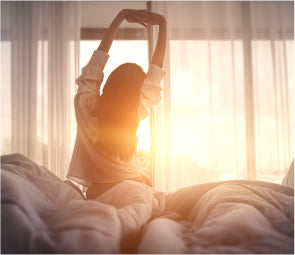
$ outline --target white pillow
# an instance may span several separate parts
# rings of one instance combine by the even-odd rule
[[[287,173],[284,178],[282,182],[282,184],[290,187],[294,189],[294,157]]]

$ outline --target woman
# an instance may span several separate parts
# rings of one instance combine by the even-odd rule
[[[98,48],[93,54],[89,62],[82,70],[82,74],[76,81],[79,87],[74,100],[77,124],[77,137],[67,177],[87,187],[86,197],[93,199],[122,180],[133,180],[149,184],[149,180],[141,173],[133,158],[137,143],[136,133],[139,121],[147,117],[147,107],[152,107],[160,101],[160,82],[164,73],[162,69],[166,43],[166,19],[161,15],[144,10],[137,10],[123,9],[114,19],[104,36]],[[147,75],[138,65],[131,63],[126,63],[120,66],[111,73],[103,89],[102,95],[98,94],[103,78],[103,70],[107,60],[110,47],[118,29],[123,20],[134,23],[138,23],[146,26],[150,24],[159,26],[159,35],[155,51]]]

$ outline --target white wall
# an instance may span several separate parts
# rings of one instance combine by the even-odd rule
[[[222,28],[226,21],[228,22],[227,18],[224,14],[224,8],[228,8],[228,4],[224,6],[222,2],[193,1],[185,2],[168,1],[164,2],[161,2],[167,5],[171,5],[176,8],[168,8],[174,12],[169,13],[168,21],[170,27],[180,28],[200,28],[204,26],[214,28]],[[81,1],[81,22],[82,27],[95,28],[107,28],[112,20],[120,10],[125,8],[138,9],[146,9],[146,1]],[[272,22],[272,16],[270,10],[279,10],[282,15],[282,20],[281,25],[286,29],[294,30],[294,3],[291,1],[285,1],[284,4],[275,1],[271,2],[257,1],[259,2],[253,2],[253,12],[255,17],[261,17],[255,20],[256,28],[258,23],[261,28],[271,27],[279,25],[279,22]],[[231,9],[232,13],[230,22],[232,22],[231,26],[237,28],[241,28],[241,17],[240,7],[241,1],[231,2]],[[1,2],[1,29],[8,29],[8,27],[4,20],[10,20],[9,12],[5,9],[10,2]],[[121,27],[138,27],[138,24],[133,24],[124,22]],[[210,18],[205,19],[206,12],[208,13]],[[276,8],[264,8],[267,6]],[[207,20],[205,25],[203,20]],[[158,2],[156,0],[153,4]],[[182,14],[178,15],[180,11]],[[204,5],[206,6],[204,10]]]
[[[216,1],[212,2],[206,1],[188,1],[184,2],[178,1],[154,1],[151,5],[157,5],[157,3],[170,6],[169,10],[172,10],[167,18],[170,28],[196,28],[209,27],[213,29],[218,29],[228,25],[227,22],[231,22],[231,27],[238,29],[242,27],[241,20],[241,5],[242,1],[233,1],[228,4],[229,2]],[[81,17],[82,27],[107,27],[115,16],[120,10],[125,8],[136,9],[146,9],[146,1],[86,1],[81,3]],[[282,1],[258,1],[252,3],[253,16],[257,17],[255,23],[262,29],[280,25],[280,22],[272,22],[272,11],[281,12],[282,22],[281,24],[284,28],[293,30],[294,24],[294,3],[291,1],[285,1],[282,5]],[[132,24],[124,22],[121,27],[138,27],[138,24]],[[230,12],[230,19],[226,12]]]
[[[90,2],[86,1],[81,3],[81,23],[82,27],[93,28],[103,28],[108,27],[113,19],[121,9],[146,9],[146,2],[144,1],[94,1]],[[127,28],[138,27],[138,24],[132,24],[124,21],[120,27]]]

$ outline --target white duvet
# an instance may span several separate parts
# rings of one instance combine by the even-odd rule
[[[14,154],[2,157],[1,168],[1,253],[139,253],[281,253],[294,253],[294,190],[285,186],[263,182],[253,181],[233,181],[204,184],[185,188],[174,193],[166,194],[155,190],[143,184],[131,181],[124,181],[106,192],[95,200],[84,200],[77,191],[44,168],[40,167],[20,154]]]

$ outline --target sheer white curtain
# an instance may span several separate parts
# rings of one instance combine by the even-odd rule
[[[75,77],[77,77],[79,65],[80,21],[79,2],[1,2],[2,17],[1,32],[1,109],[1,153],[3,154],[19,152],[27,156],[41,165],[47,167],[63,179],[67,171],[72,149],[76,128],[70,125],[74,118],[73,99],[75,92]]]
[[[154,143],[155,157],[154,180],[156,187],[163,190],[174,190],[181,187],[211,181],[234,179],[258,179],[280,183],[294,155],[293,140],[293,103],[293,67],[293,2],[235,2],[231,1],[221,2],[201,1],[199,2],[152,2],[152,9],[165,15],[168,23],[168,39],[165,67],[164,92],[162,105],[156,109],[155,118],[156,133]]]

